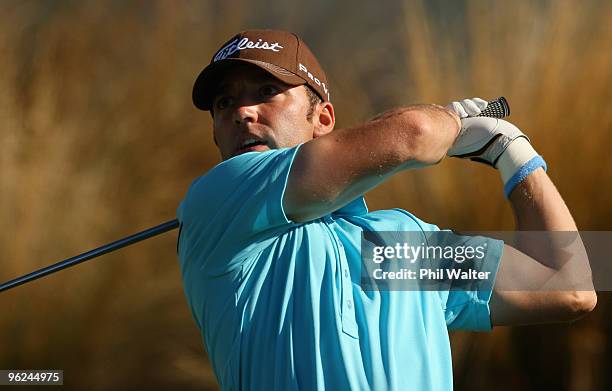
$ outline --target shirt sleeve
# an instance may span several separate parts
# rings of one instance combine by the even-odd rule
[[[439,285],[445,289],[437,289],[448,330],[455,330],[490,331],[492,327],[489,304],[502,255],[504,245],[503,241],[484,236],[470,236],[458,234],[450,230],[441,230],[435,225],[419,222],[425,233],[428,246],[438,246],[444,249],[452,248],[455,252],[455,258],[443,264],[445,270],[454,270],[459,273],[471,269],[477,272],[487,273],[488,278],[463,280],[454,278],[448,280],[446,284]],[[476,256],[471,260],[457,259],[458,249],[464,254],[466,248],[471,248]]]
[[[206,266],[208,271],[221,273],[229,271],[240,263],[241,254],[247,252],[251,254],[267,240],[290,228],[293,224],[285,214],[282,203],[290,168],[299,146],[287,149],[279,149],[258,153],[244,153],[219,164],[206,174],[193,182],[176,213],[181,226],[178,250],[182,262],[187,260],[197,263],[199,268]]]

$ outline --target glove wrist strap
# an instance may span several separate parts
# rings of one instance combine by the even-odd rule
[[[541,156],[537,153],[525,137],[519,137],[510,144],[497,161],[496,167],[500,172],[504,186],[504,193],[507,198],[512,190],[530,174],[538,168],[542,166],[546,172],[547,167],[545,162]]]

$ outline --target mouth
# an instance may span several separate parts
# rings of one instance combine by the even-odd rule
[[[239,146],[236,151],[236,155],[248,152],[258,152],[265,151],[270,149],[265,141],[260,139],[252,138],[248,138],[241,142]]]

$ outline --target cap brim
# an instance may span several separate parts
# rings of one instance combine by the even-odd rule
[[[192,99],[194,104],[198,109],[205,110],[211,110],[212,104],[212,99],[214,98],[215,88],[220,79],[222,73],[236,63],[249,63],[262,69],[286,84],[294,86],[306,84],[306,80],[283,68],[270,63],[254,60],[238,58],[228,58],[223,60],[213,63],[204,68],[195,81],[192,93]]]

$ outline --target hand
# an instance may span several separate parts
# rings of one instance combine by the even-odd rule
[[[487,106],[488,102],[480,98],[475,97],[471,99],[464,99],[459,102],[457,101],[453,101],[445,107],[455,112],[461,119],[478,116]]]
[[[508,122],[497,118],[481,117],[475,118],[466,118],[461,120],[462,127],[453,145],[447,152],[447,156],[470,159],[474,161],[481,162],[495,167],[499,158],[508,147],[510,143],[520,137],[523,137],[529,141],[528,137],[522,133],[520,129]]]

